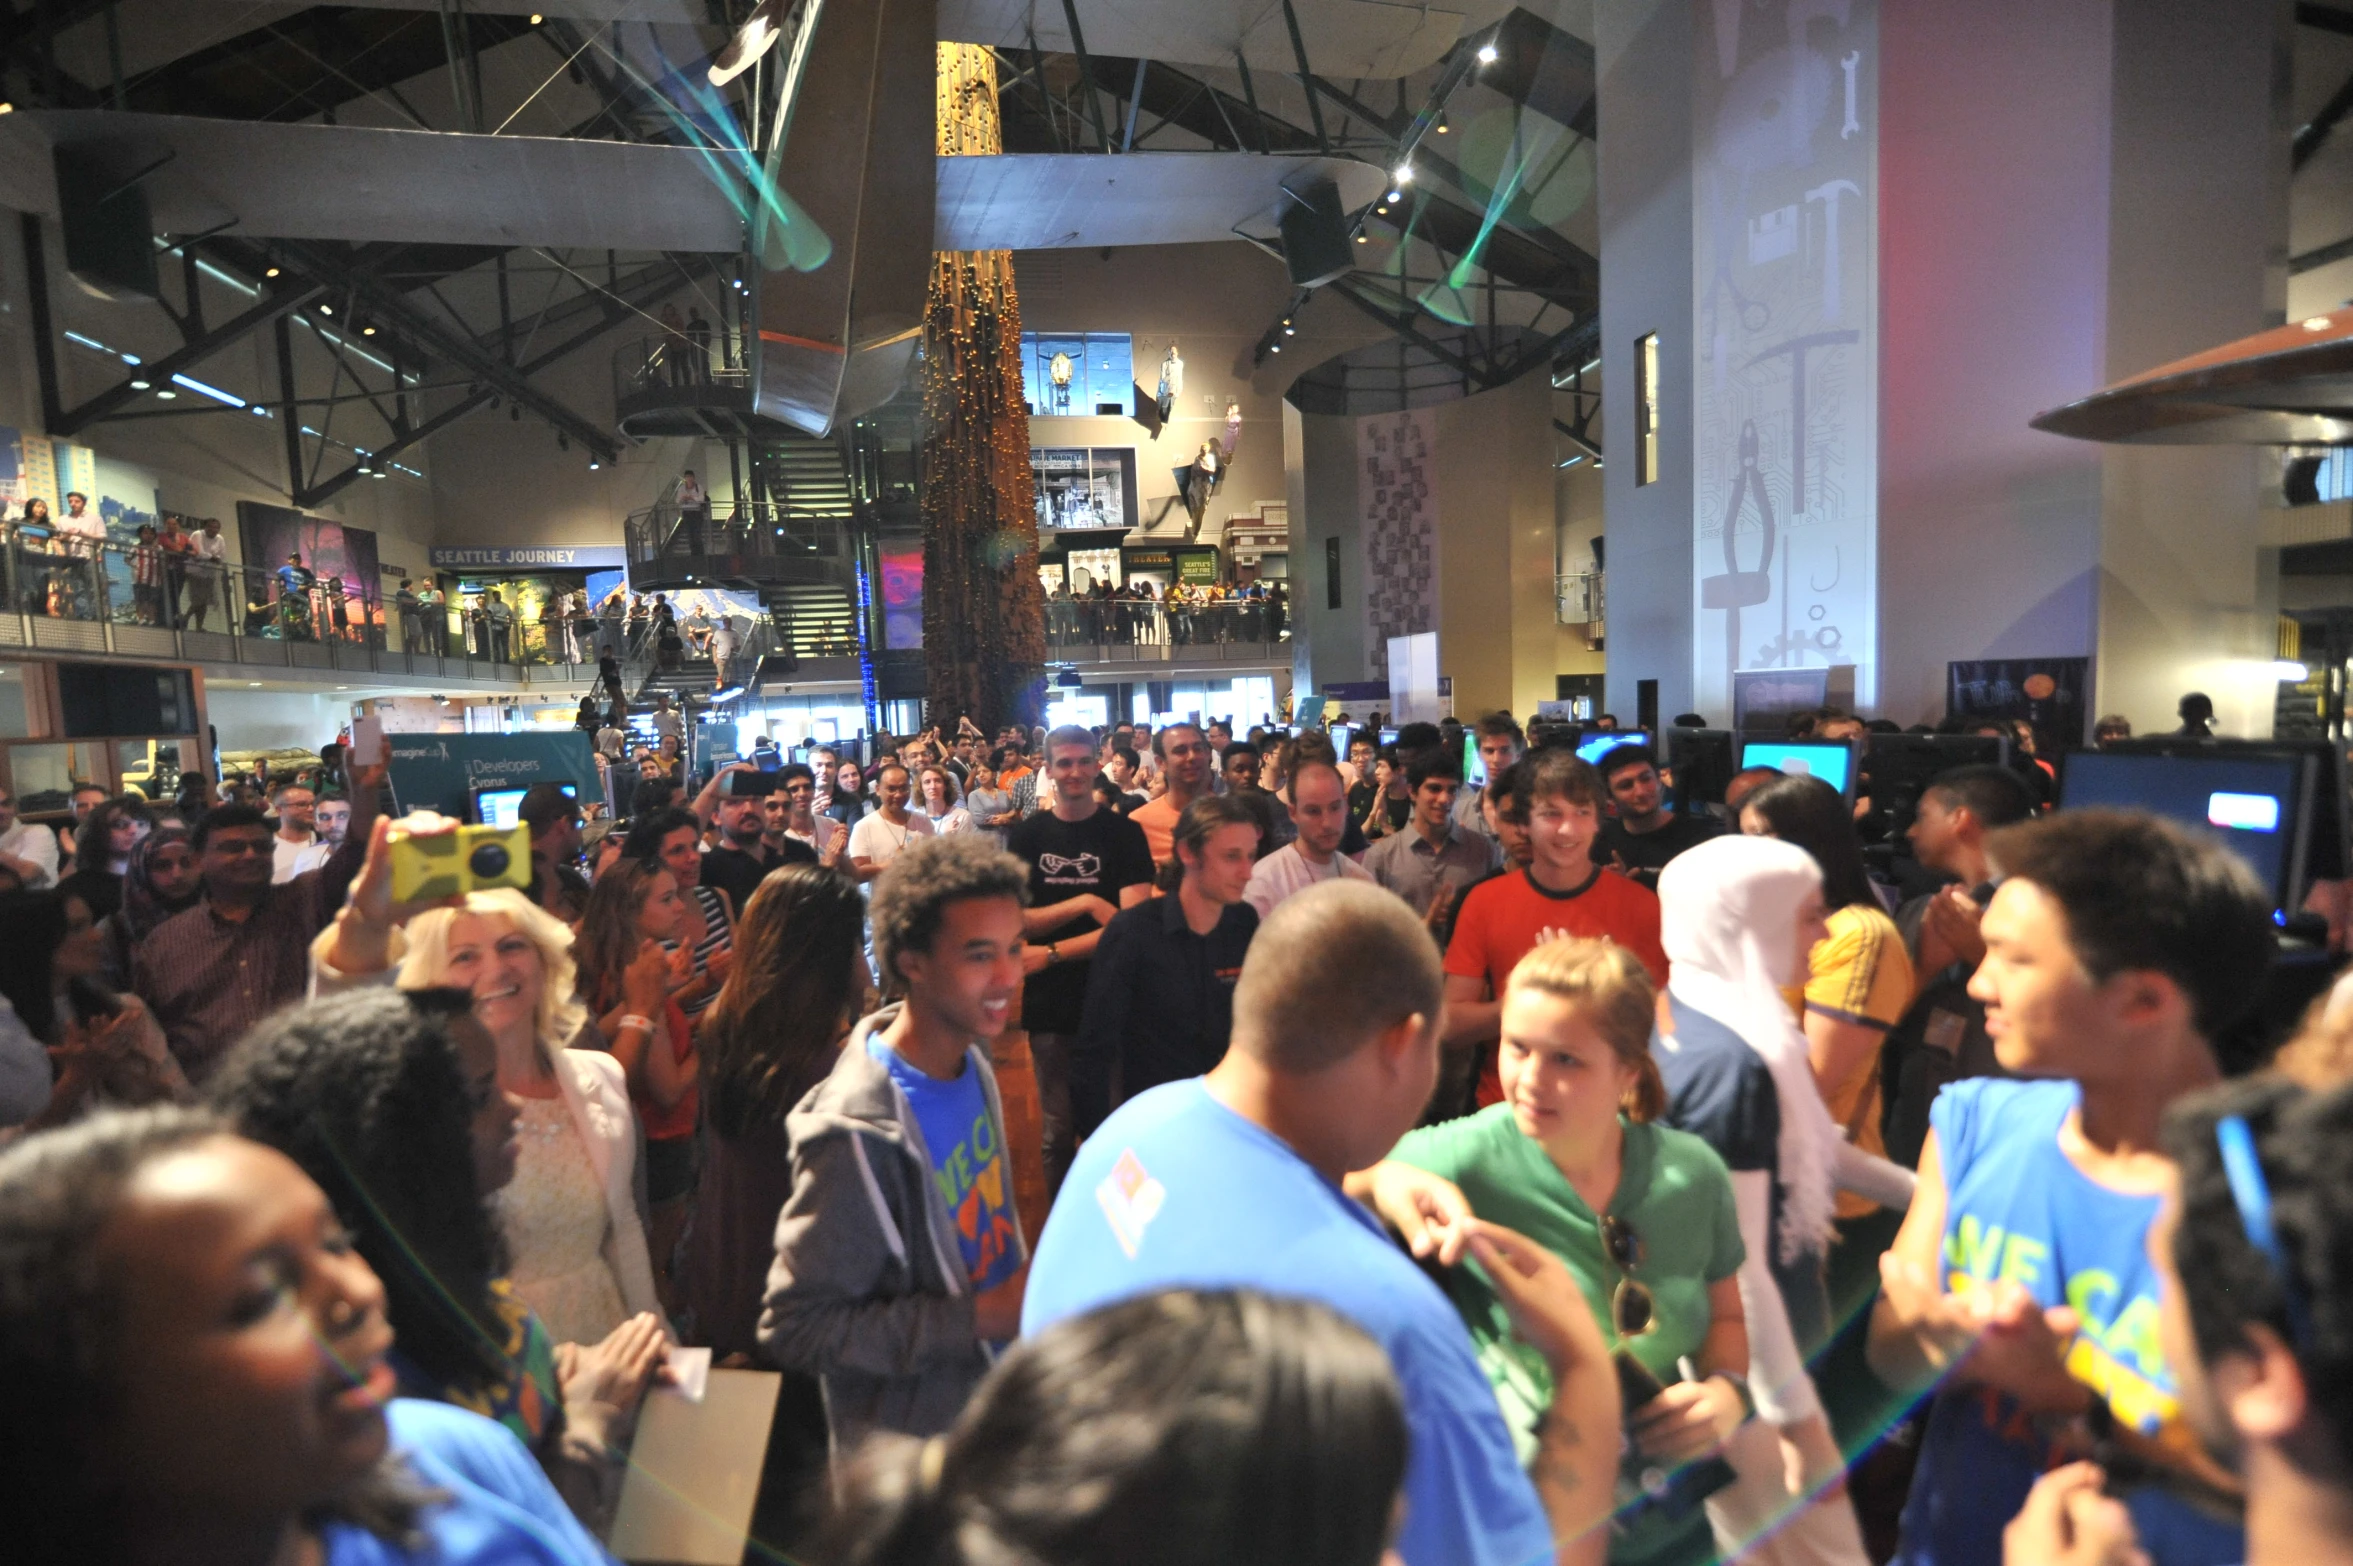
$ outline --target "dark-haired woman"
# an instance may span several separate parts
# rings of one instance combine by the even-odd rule
[[[713,987],[694,969],[692,951],[680,943],[687,913],[677,880],[662,862],[622,859],[597,880],[575,941],[581,996],[623,1070],[644,1135],[649,1240],[657,1284],[669,1295],[671,1255],[691,1216],[700,1064],[684,1001]]]
[[[1716,1547],[1703,1511],[1692,1506],[1681,1519],[1641,1503],[1651,1479],[1717,1454],[1755,1412],[1746,1381],[1750,1349],[1737,1274],[1745,1255],[1730,1177],[1720,1157],[1700,1138],[1656,1124],[1667,1095],[1650,1050],[1656,995],[1639,960],[1607,940],[1558,939],[1535,947],[1515,968],[1504,995],[1498,1065],[1506,1100],[1469,1117],[1410,1132],[1383,1163],[1349,1180],[1350,1190],[1392,1215],[1465,1203],[1473,1215],[1509,1227],[1555,1251],[1577,1278],[1611,1345],[1664,1387],[1645,1400],[1628,1390],[1629,1431],[1639,1454],[1622,1489],[1612,1561],[1705,1561]],[[1535,1453],[1535,1427],[1553,1399],[1544,1358],[1517,1339],[1491,1286],[1466,1268],[1447,1278],[1525,1462]],[[1684,1381],[1679,1365],[1691,1360],[1699,1379]],[[1779,1455],[1767,1438],[1762,1459]]]
[[[212,1119],[180,1109],[112,1113],[28,1140],[0,1157],[0,1475],[10,1560],[32,1566],[109,1562],[316,1563],[321,1566],[603,1566],[609,1559],[570,1513],[516,1438],[492,1421],[448,1405],[397,1399],[383,1289],[317,1186],[284,1154],[224,1132]]]
[[[1774,838],[1802,847],[1821,869],[1828,935],[1810,949],[1807,982],[1784,991],[1806,1034],[1813,1073],[1824,1103],[1853,1146],[1884,1157],[1879,1062],[1886,1036],[1912,1001],[1914,970],[1902,936],[1872,889],[1850,815],[1839,792],[1817,777],[1791,776],[1773,780],[1747,796],[1739,824],[1746,835]],[[1843,1221],[1875,1212],[1875,1204],[1860,1196],[1841,1194],[1835,1211]],[[1880,1250],[1894,1237],[1892,1225],[1879,1238]]]
[[[122,904],[125,877],[137,847],[152,829],[153,819],[145,804],[133,799],[110,799],[97,804],[76,830],[72,869],[59,880],[59,889],[76,893],[100,921],[112,916]]]
[[[623,859],[660,863],[674,878],[681,892],[682,918],[675,935],[663,938],[666,950],[681,946],[692,953],[698,986],[682,994],[681,1008],[691,1022],[714,1000],[727,969],[736,913],[723,890],[700,884],[702,821],[690,810],[674,805],[646,812],[633,822],[621,849]]]
[[[1109,1305],[1021,1340],[989,1374],[949,1433],[925,1442],[891,1435],[871,1440],[841,1483],[825,1546],[814,1557],[830,1566],[969,1566],[1016,1561],[1044,1566],[1378,1566],[1394,1534],[1408,1446],[1402,1396],[1384,1353],[1363,1331],[1320,1304],[1239,1292],[1166,1291]]]
[[[209,1085],[210,1098],[242,1134],[288,1155],[324,1190],[353,1243],[384,1286],[387,1317],[398,1338],[390,1358],[402,1395],[451,1403],[500,1422],[533,1451],[577,1516],[599,1529],[609,1520],[621,1473],[608,1454],[626,1448],[639,1400],[662,1358],[661,1324],[649,1313],[626,1322],[598,1345],[557,1345],[504,1277],[506,1249],[487,1202],[514,1176],[518,1154],[519,1101],[498,1087],[496,1048],[463,990],[369,988],[280,1013],[247,1038]]]
[[[94,1097],[135,1104],[188,1099],[192,1090],[150,1012],[136,997],[114,995],[112,1016],[78,1015],[70,991],[76,979],[95,982],[103,967],[102,947],[90,907],[72,891],[0,893],[0,1128],[54,1124],[80,1112]]]
[[[202,898],[201,868],[186,826],[166,821],[136,846],[124,881],[121,906],[103,922],[101,933],[106,981],[115,989],[127,988],[133,952],[162,921],[197,904]]]
[[[704,1061],[704,1160],[680,1278],[680,1301],[693,1323],[692,1338],[723,1360],[759,1360],[758,1327],[779,1216],[793,1184],[786,1114],[831,1068],[852,1025],[867,1010],[871,973],[863,953],[864,900],[856,883],[836,871],[794,863],[771,873],[752,898],[737,932],[736,958],[719,997],[704,1018],[699,1045]],[[826,1465],[828,1435],[818,1379],[787,1369],[767,1450],[753,1536],[771,1548],[786,1548],[802,1518],[802,1499]]]

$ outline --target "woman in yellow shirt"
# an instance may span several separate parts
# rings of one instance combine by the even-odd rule
[[[1910,1002],[1914,986],[1912,963],[1900,933],[1872,890],[1849,814],[1839,793],[1817,778],[1791,775],[1758,788],[1743,804],[1740,827],[1746,834],[1778,838],[1805,849],[1823,872],[1828,935],[1812,948],[1807,983],[1786,992],[1806,1034],[1814,1077],[1831,1116],[1856,1147],[1884,1157],[1879,1072],[1881,1045]],[[1877,1210],[1866,1198],[1842,1193],[1836,1212],[1844,1220]]]

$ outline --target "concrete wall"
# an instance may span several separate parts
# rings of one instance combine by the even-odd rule
[[[312,750],[332,739],[349,721],[353,704],[347,696],[244,688],[231,680],[208,680],[205,691],[207,716],[217,735],[219,748],[225,752],[297,747]]]
[[[2279,323],[2288,135],[2284,56],[2292,12],[2285,0],[2254,0],[2218,8],[2193,0],[2132,0],[2115,31],[2106,375],[2110,382]],[[2169,726],[2177,696],[2194,687],[2212,695],[2223,733],[2269,734],[2277,685],[2268,668],[2276,636],[2276,552],[2261,550],[2257,451],[2244,447],[2105,448],[2098,682],[2101,709],[2123,711],[2140,728]]]
[[[1600,79],[1597,136],[1605,419],[1619,457],[1603,467],[1609,596],[1606,706],[1622,714],[1634,712],[1637,679],[1656,678],[1662,714],[1688,710],[1693,692],[1692,366],[1691,9],[1696,0],[1613,0],[1596,8],[1596,51]],[[1650,331],[1660,334],[1661,419],[1659,481],[1639,487],[1627,443],[1634,428],[1634,343]]]
[[[1948,659],[2088,655],[2094,653],[2102,477],[2101,447],[2033,432],[2027,420],[2106,383],[2111,27],[2106,3],[1994,0],[1975,6],[1889,5],[1881,8],[1881,202],[1880,709],[1904,724],[1942,715]]]
[[[1456,713],[1463,716],[1500,708],[1525,714],[1553,695],[1557,633],[1552,580],[1559,541],[1553,475],[1552,393],[1546,376],[1537,373],[1491,392],[1437,407],[1436,485],[1440,558],[1440,671],[1452,677]]]

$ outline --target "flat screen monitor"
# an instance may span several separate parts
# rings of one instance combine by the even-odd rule
[[[1850,794],[1853,777],[1853,751],[1847,743],[1760,742],[1751,740],[1741,747],[1741,769],[1770,767],[1789,775],[1811,775],[1830,785],[1844,795]]]
[[[1900,840],[1913,822],[1921,793],[1937,776],[1967,765],[2009,765],[2009,742],[1999,736],[1951,734],[1869,734],[1859,766],[1855,792],[1870,799],[1873,810],[1885,819],[1889,836]]]
[[[1395,745],[1401,731],[1394,727],[1384,727],[1378,731],[1380,748],[1386,749]]]
[[[1721,805],[1735,767],[1736,737],[1729,731],[1675,728],[1665,731],[1666,762],[1678,807],[1688,813],[1696,805]]]
[[[1335,755],[1341,760],[1347,760],[1355,736],[1362,731],[1362,725],[1335,722],[1330,728],[1329,732]]]
[[[519,807],[528,789],[523,788],[477,789],[475,796],[477,820],[481,824],[509,831],[519,824]],[[566,796],[578,800],[577,787],[567,780],[560,784]]]
[[[1607,752],[1622,745],[1649,745],[1651,736],[1643,730],[1597,730],[1586,732],[1576,746],[1576,754],[1588,763],[1597,765]]]
[[[2306,879],[2316,767],[2313,757],[2286,750],[2181,754],[2086,750],[2067,753],[2061,773],[2060,808],[2114,807],[2149,811],[2218,838],[2244,859],[2270,890],[2280,917],[2299,910]]]
[[[1484,788],[1488,780],[1484,762],[1478,749],[1476,732],[1467,730],[1463,736],[1463,753],[1461,767],[1463,782],[1467,787]]]
[[[2307,880],[2335,880],[2353,878],[2353,828],[2348,825],[2347,759],[2340,743],[2326,739],[2241,740],[2160,735],[2114,741],[2100,747],[2103,753],[2185,755],[2291,754],[2309,755],[2316,763],[2307,864]]]

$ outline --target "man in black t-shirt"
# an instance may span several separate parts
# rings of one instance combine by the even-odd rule
[[[1591,853],[1596,863],[1622,872],[1647,889],[1656,891],[1659,872],[1680,853],[1719,834],[1720,829],[1714,821],[1699,815],[1681,815],[1669,810],[1654,754],[1646,744],[1628,743],[1606,751],[1598,764],[1616,816],[1604,822]]]
[[[1007,834],[1007,850],[1029,866],[1031,905],[1025,912],[1026,965],[1022,1026],[1027,1030],[1040,1099],[1046,1176],[1050,1194],[1058,1189],[1074,1151],[1070,1089],[1070,1050],[1081,1021],[1091,956],[1103,927],[1119,910],[1150,898],[1155,867],[1143,831],[1130,820],[1100,806],[1093,792],[1098,767],[1095,737],[1085,728],[1067,725],[1050,733],[1045,747],[1051,806],[1021,820]]]
[[[786,838],[780,851],[768,847],[763,840],[766,829],[764,797],[754,789],[766,790],[774,776],[741,764],[714,779],[718,789],[715,815],[721,844],[705,853],[700,868],[701,884],[724,890],[738,919],[769,872],[793,862],[815,863],[818,855],[805,844]]]

